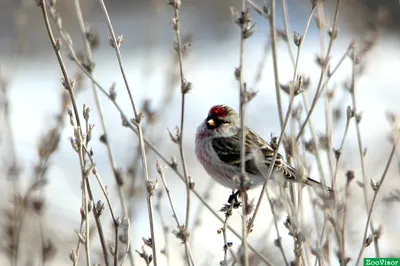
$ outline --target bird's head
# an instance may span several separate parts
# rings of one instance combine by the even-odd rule
[[[231,136],[237,133],[240,123],[239,118],[237,114],[231,107],[224,105],[214,105],[209,111],[207,117],[204,121],[201,126],[203,130],[207,132],[207,135],[215,137],[222,137]]]

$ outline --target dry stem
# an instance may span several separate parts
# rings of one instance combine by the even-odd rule
[[[394,129],[395,131],[393,135],[393,146],[391,151],[383,173],[381,178],[378,182],[374,184],[375,188],[374,189],[374,194],[371,205],[369,209],[368,216],[365,227],[364,232],[363,239],[360,251],[355,266],[359,265],[361,258],[366,246],[367,246],[366,239],[367,241],[368,228],[372,218],[372,214],[375,206],[378,195],[378,194],[385,179],[393,158],[395,154],[398,143],[400,138],[400,134],[399,130]],[[374,235],[372,235],[373,239],[378,238]],[[374,230],[371,234],[375,234]]]
[[[108,157],[117,185],[119,198],[123,213],[124,218],[128,218],[127,208],[126,207],[124,195],[122,190],[123,182],[120,175],[118,170],[116,164],[112,150],[111,141],[109,136],[107,127],[104,116],[103,109],[96,86],[93,82],[91,82],[93,94],[100,119],[102,127],[104,139],[105,139],[104,144],[106,145]],[[88,40],[87,36],[88,32],[84,24],[83,15],[80,6],[80,0],[74,0],[74,4],[82,36],[82,39],[86,53],[87,59],[86,63],[90,72],[93,77],[96,77],[93,69],[94,64],[93,62],[92,49]],[[118,263],[118,251],[116,248],[114,259],[115,259],[114,264],[117,265]],[[131,250],[128,244],[127,250],[129,250],[131,261],[131,265],[133,265],[133,259]],[[118,229],[116,226],[116,245],[117,247],[118,235]],[[115,219],[113,214],[114,225],[115,223]],[[127,243],[130,242],[128,238]],[[104,194],[107,198],[106,194]]]
[[[60,53],[60,42],[56,42],[50,25],[49,18],[47,12],[47,0],[39,0],[38,3],[41,9],[48,35],[62,72],[63,76],[63,84],[68,92],[70,97],[73,108],[75,118],[77,125],[77,130],[81,138],[83,134],[82,135],[80,120],[72,84]],[[81,169],[83,192],[84,210],[85,216],[86,232],[85,244],[87,260],[87,265],[90,266],[91,264],[90,256],[90,252],[89,229],[90,231],[88,204],[89,206],[87,182],[86,183],[85,179],[86,178],[84,173],[85,169],[85,165],[83,151],[82,147],[84,146],[82,139],[81,139],[79,145],[79,151],[78,151]],[[104,258],[107,265],[108,263],[108,256],[107,252],[103,252]]]
[[[178,143],[184,178],[185,176],[186,190],[186,215],[184,227],[184,231],[189,235],[189,231],[188,227],[189,225],[190,209],[190,192],[191,182],[190,178],[188,174],[185,155],[183,145],[184,122],[185,116],[185,95],[190,91],[191,87],[191,83],[186,80],[184,76],[183,67],[183,61],[181,35],[180,11],[181,1],[179,0],[172,0],[170,3],[174,10],[173,26],[175,31],[176,37],[176,52],[178,56],[179,68],[181,91],[181,116],[180,120],[179,141]],[[194,260],[190,253],[189,243],[189,237],[183,239],[185,243],[185,249],[188,265],[190,265],[190,261],[194,261]]]
[[[119,48],[123,40],[123,36],[119,36],[117,40],[110,18],[106,7],[103,0],[98,0],[101,6],[105,16],[109,30],[111,44],[114,48],[119,65],[121,74],[123,78],[125,85],[127,91],[130,99],[134,114],[138,135],[140,145],[142,164],[146,184],[150,183],[147,164],[147,160],[145,148],[144,138],[142,130],[141,121],[141,115],[137,111],[125,72],[122,57]],[[156,242],[154,228],[154,213],[152,203],[152,196],[149,190],[147,189],[146,197],[147,203],[149,221],[150,225],[151,239],[151,243],[153,256],[153,260],[154,266],[158,265],[157,264],[157,259]]]
[[[240,106],[239,110],[240,116],[240,162],[241,174],[240,178],[241,182],[240,187],[240,191],[243,199],[242,214],[242,232],[243,260],[242,262],[244,266],[249,266],[249,256],[247,238],[248,238],[247,219],[247,212],[248,198],[246,194],[246,185],[248,178],[246,174],[246,146],[245,144],[247,131],[245,125],[245,108],[246,101],[245,99],[246,89],[244,81],[244,60],[246,32],[248,26],[247,16],[250,16],[249,12],[246,6],[246,0],[242,0],[241,9],[241,14],[238,20],[240,28],[240,43],[239,66],[239,102]]]
[[[364,184],[363,188],[363,192],[366,210],[370,209],[368,201],[368,195],[367,186],[368,182],[366,174],[365,165],[365,155],[363,146],[362,141],[360,125],[359,126],[360,122],[357,116],[362,114],[356,114],[358,109],[356,98],[356,89],[357,67],[357,62],[355,49],[353,46],[352,53],[352,75],[350,91],[352,102],[354,112],[356,116],[355,126],[357,135],[358,147],[360,158],[362,175]],[[375,255],[378,259],[380,256],[378,239],[374,238]],[[368,221],[367,225],[369,224],[371,229],[372,233],[376,233],[372,219],[369,223]],[[361,116],[360,119],[361,121]],[[374,197],[375,199],[375,194]]]
[[[332,27],[330,41],[328,47],[327,52],[323,60],[323,64],[321,67],[321,71],[319,81],[318,83],[316,92],[312,102],[311,107],[304,122],[303,123],[297,135],[297,140],[299,140],[313,112],[320,95],[320,93],[322,90],[323,80],[324,78],[329,65],[330,58],[330,54],[333,46],[333,43],[337,36],[338,32],[337,26],[338,20],[339,11],[341,2],[341,0],[337,0],[337,3],[335,12],[333,25]]]

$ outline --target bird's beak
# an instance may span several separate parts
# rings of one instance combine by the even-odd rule
[[[206,122],[209,127],[214,127],[216,124],[214,120],[215,119],[208,119],[210,120],[206,120],[208,121]]]

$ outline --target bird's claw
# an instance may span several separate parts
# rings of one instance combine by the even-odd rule
[[[238,198],[240,195],[240,190],[235,191],[237,192],[231,192],[233,193],[229,196],[228,201],[229,204],[233,206],[232,207],[236,209],[240,207],[241,205],[241,203]]]

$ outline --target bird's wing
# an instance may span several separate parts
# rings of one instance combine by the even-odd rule
[[[224,163],[228,165],[240,168],[240,133],[235,135],[228,138],[223,137],[219,138],[212,139],[212,145],[214,150],[217,154],[220,160]],[[246,150],[245,164],[246,172],[249,174],[257,175],[261,174],[256,165],[254,160],[254,156],[251,151],[250,147],[254,146],[247,134],[245,142]]]
[[[252,130],[248,128],[245,141],[246,151],[245,166],[247,174],[261,175],[260,171],[257,165],[255,156],[258,152],[262,152],[263,159],[262,163],[269,167],[272,161],[274,153],[274,149],[263,139]],[[228,138],[216,138],[212,140],[212,145],[220,160],[227,164],[240,168],[240,133]],[[274,166],[274,170],[279,171],[288,179],[296,180],[296,170],[285,162],[281,154],[278,153]]]
[[[272,148],[270,144],[263,139],[256,133],[252,130],[248,128],[248,138],[250,138],[252,143],[255,143],[255,146],[260,147],[261,147],[261,151],[264,159],[263,163],[267,166],[269,167],[271,165],[273,158],[275,150]],[[294,182],[297,178],[297,173],[295,169],[284,160],[283,156],[279,153],[278,152],[274,165],[274,170],[277,171],[281,172],[285,178],[290,180]]]

